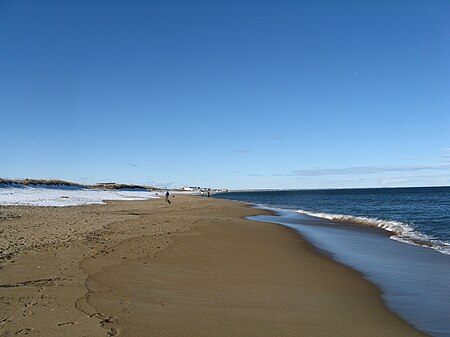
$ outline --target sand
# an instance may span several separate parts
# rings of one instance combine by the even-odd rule
[[[360,274],[331,260],[317,251],[293,231],[278,225],[245,220],[244,216],[264,214],[268,211],[247,208],[241,203],[218,199],[187,196],[175,196],[170,206],[162,200],[108,202],[108,204],[59,208],[53,207],[0,207],[0,245],[2,252],[0,279],[0,336],[206,336],[424,336],[386,308],[376,287],[362,278]]]

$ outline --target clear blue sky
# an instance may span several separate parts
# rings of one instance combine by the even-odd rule
[[[450,0],[388,1],[108,1],[0,1],[0,178],[57,178],[86,183],[109,181],[173,186],[192,185],[237,188],[306,188],[450,185]]]

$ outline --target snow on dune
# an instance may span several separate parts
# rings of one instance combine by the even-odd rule
[[[38,206],[59,206],[57,207],[96,204],[101,204],[108,200],[144,200],[158,197],[155,192],[151,192],[146,190],[111,190],[89,189],[71,186],[38,186],[10,185],[0,185],[0,205],[15,205]]]

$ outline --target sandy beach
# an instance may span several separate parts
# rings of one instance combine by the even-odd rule
[[[386,308],[381,299],[380,291],[356,272],[325,257],[290,229],[274,224],[245,220],[245,216],[270,213],[264,210],[250,208],[239,202],[182,195],[176,195],[170,205],[159,199],[143,201],[116,201],[101,205],[66,207],[0,207],[0,245],[2,253],[0,279],[0,336],[260,336],[424,336]]]

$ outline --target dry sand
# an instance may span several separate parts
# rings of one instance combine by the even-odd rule
[[[381,299],[379,290],[355,272],[323,256],[291,230],[278,225],[245,220],[241,217],[267,212],[245,207],[242,203],[189,196],[175,196],[170,206],[162,200],[111,202],[107,204],[61,208],[17,207],[0,207],[0,246],[3,253],[0,275],[0,336],[145,336],[401,336],[423,336],[386,308]]]

